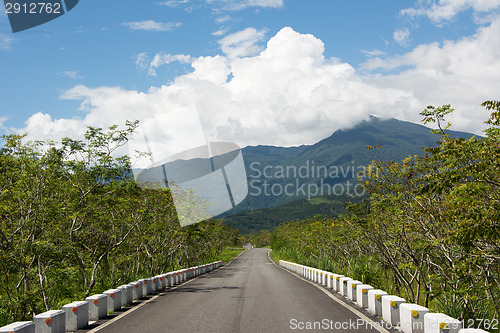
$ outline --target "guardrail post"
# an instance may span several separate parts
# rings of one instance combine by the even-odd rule
[[[356,287],[356,293],[357,303],[360,307],[364,308],[368,308],[368,291],[370,290],[374,290],[374,287],[365,284],[361,284]]]
[[[333,273],[328,273],[327,276],[327,288],[332,289],[333,289],[334,281],[333,277]]]
[[[362,282],[357,280],[351,280],[347,281],[347,295],[348,299],[354,302],[356,302],[357,298],[356,288],[357,286],[362,284]]]
[[[122,285],[117,288],[121,291],[121,305],[123,306],[127,306],[131,304],[132,304],[134,296],[134,291],[135,287],[133,285],[129,284],[127,285]]]
[[[66,331],[76,331],[81,328],[88,326],[89,320],[89,304],[85,301],[77,301],[64,305],[61,309],[65,312],[66,324]]]
[[[89,305],[89,320],[94,321],[96,321],[107,316],[107,296],[103,294],[96,294],[98,295],[93,295],[86,298],[85,300]]]
[[[348,287],[347,283],[348,281],[352,281],[354,279],[347,277],[341,277],[339,280],[339,291],[341,295],[347,298],[348,296]]]
[[[172,273],[169,273],[166,275],[167,279],[167,287],[170,287],[174,285],[174,277]]]
[[[121,309],[121,290],[117,289],[112,289],[104,292],[103,294],[106,295],[107,299],[107,312],[116,312],[116,311]]]
[[[334,274],[333,273],[334,285],[333,283],[334,290],[340,293],[342,285],[340,281],[341,278],[345,277],[344,275]]]
[[[143,298],[144,293],[143,292],[143,283],[140,281],[136,281],[129,284],[133,287],[133,299],[137,299],[138,300],[142,298]]]
[[[400,318],[401,322],[400,324],[401,330],[405,333],[425,333],[424,324],[424,315],[430,312],[428,308],[415,304],[404,303],[400,305]]]
[[[368,290],[368,309],[370,313],[378,317],[382,316],[382,298],[384,295],[388,295],[388,293],[379,289]]]
[[[458,320],[444,314],[440,313],[428,313],[424,315],[424,327],[425,333],[439,333],[443,332],[450,333],[458,333],[462,327],[462,322]]]
[[[384,295],[386,296],[382,296],[382,316],[384,321],[394,326],[394,327],[400,324],[400,305],[406,303],[406,300],[400,297],[396,296],[388,295]]]
[[[52,310],[39,314],[34,317],[35,329],[36,333],[64,333],[66,330],[66,325],[65,312],[61,310]]]
[[[166,288],[166,276],[164,275],[160,275],[156,277],[159,279],[160,283],[160,290],[162,290]]]
[[[18,321],[20,322],[15,322],[5,326],[1,327],[0,328],[0,333],[8,333],[12,332],[21,333],[35,333],[35,323],[31,321]]]

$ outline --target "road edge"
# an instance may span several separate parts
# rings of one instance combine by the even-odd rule
[[[304,281],[314,286],[320,290],[324,293],[330,298],[347,309],[360,318],[364,320],[371,325],[372,328],[382,333],[393,333],[386,329],[380,326],[382,325],[376,322],[348,304],[338,299],[327,289],[322,286],[317,284],[298,275],[282,267],[271,259],[270,255],[271,249],[268,252],[268,259],[277,267]]]

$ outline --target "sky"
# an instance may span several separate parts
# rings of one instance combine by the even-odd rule
[[[168,141],[180,147],[205,141],[228,141],[243,146],[261,144],[285,146],[312,144],[330,135],[336,130],[351,128],[372,115],[420,123],[420,112],[428,105],[452,104],[456,111],[448,118],[453,129],[481,134],[489,114],[480,105],[484,100],[500,100],[500,0],[196,0],[141,1],[137,0],[82,0],[74,9],[59,18],[29,30],[12,33],[5,10],[0,11],[0,134],[27,133],[29,139],[53,139],[81,136],[88,126],[106,127],[115,124],[123,126],[126,120],[141,120],[149,140],[161,145]]]

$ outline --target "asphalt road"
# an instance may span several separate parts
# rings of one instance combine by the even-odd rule
[[[361,319],[315,286],[273,264],[268,258],[268,249],[252,249],[245,252],[227,266],[189,281],[181,286],[166,291],[139,307],[125,312],[123,317],[96,327],[92,330],[103,333],[128,332],[132,333],[163,332],[210,332],[225,333],[250,332],[254,333],[315,331],[330,332],[379,332],[372,328],[367,329]]]

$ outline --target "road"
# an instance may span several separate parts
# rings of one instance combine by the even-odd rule
[[[278,267],[268,259],[268,249],[252,249],[245,252],[228,265],[215,271],[192,280],[174,289],[167,290],[155,298],[132,311],[127,311],[118,319],[99,326],[93,330],[103,333],[127,332],[131,333],[162,332],[187,332],[248,333],[313,331],[342,332],[379,332],[373,328],[367,329],[359,317],[317,287]],[[317,330],[305,328],[314,328],[315,324]]]

